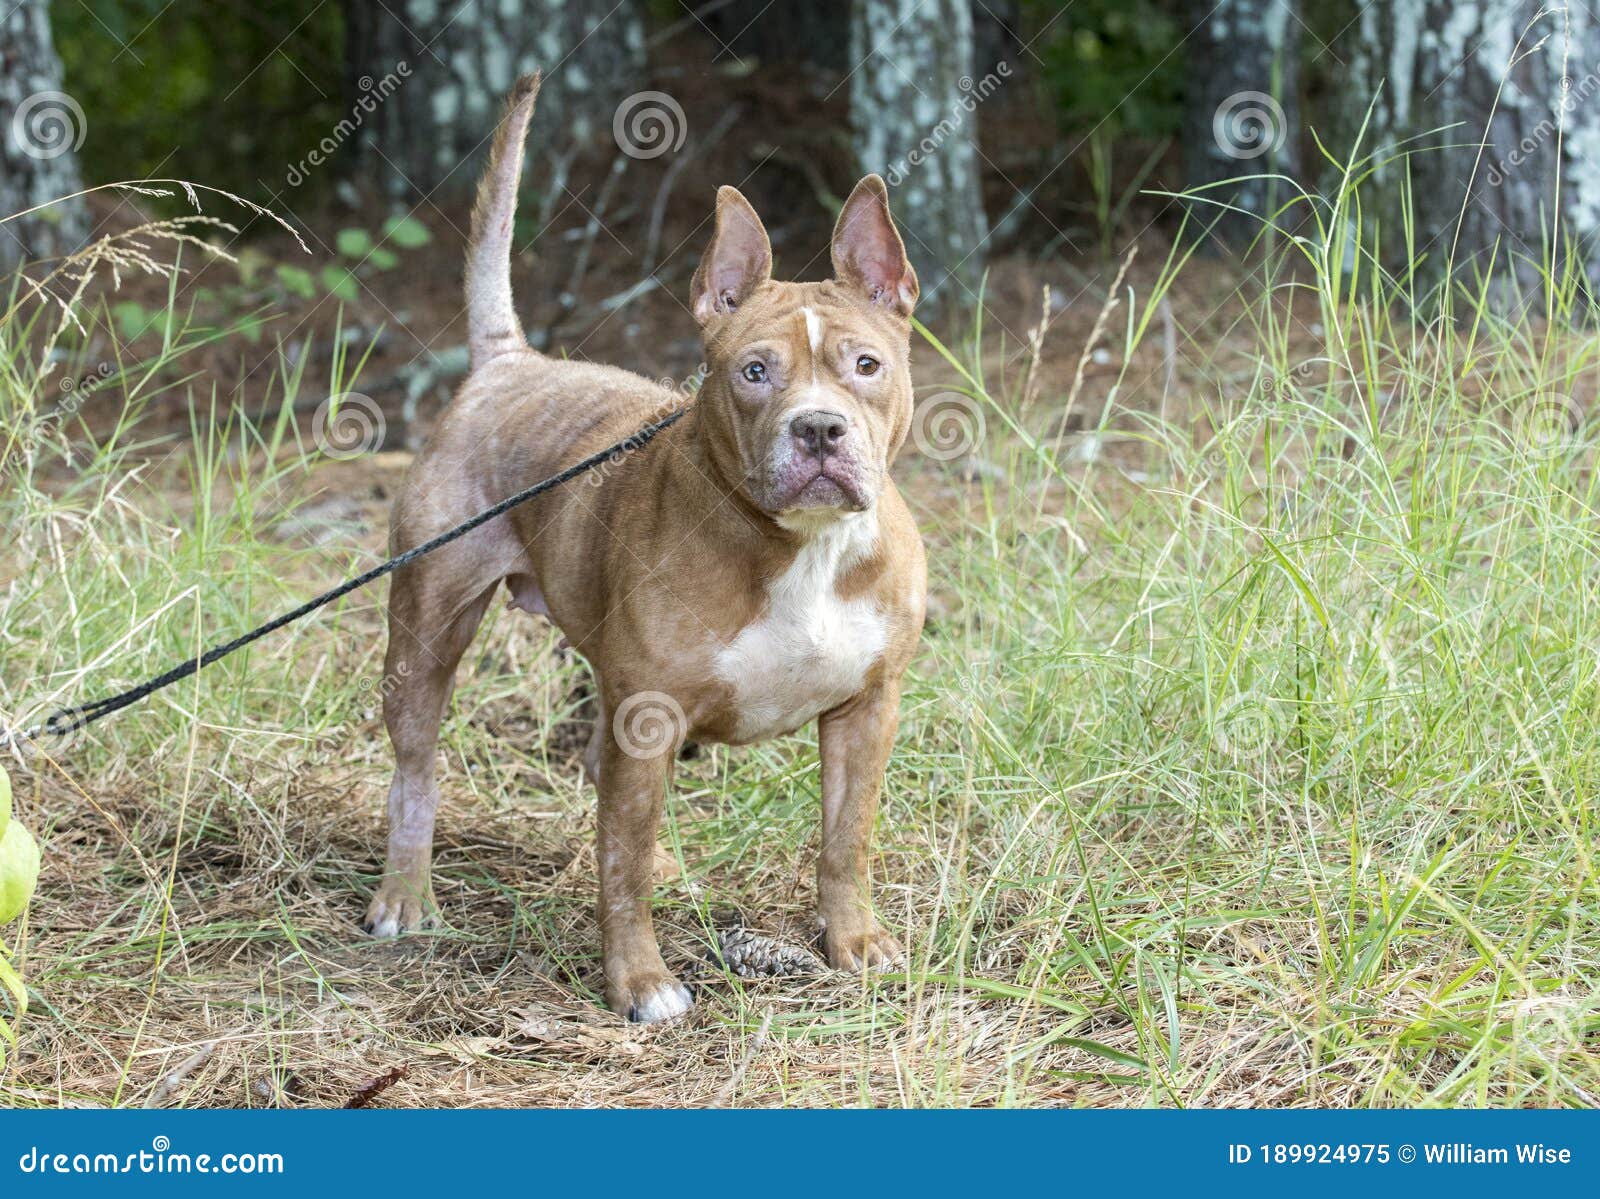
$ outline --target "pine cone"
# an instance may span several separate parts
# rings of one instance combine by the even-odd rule
[[[820,974],[826,971],[825,963],[808,949],[761,934],[740,925],[734,925],[720,931],[718,935],[718,953],[726,969],[742,978],[753,978]]]

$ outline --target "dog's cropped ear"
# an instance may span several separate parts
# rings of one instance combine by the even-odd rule
[[[715,316],[732,312],[761,284],[770,279],[772,264],[770,243],[762,222],[746,198],[735,187],[724,185],[718,189],[713,237],[694,275],[691,289],[692,309],[697,320],[703,324]]]
[[[857,184],[841,210],[832,238],[831,254],[836,280],[863,293],[870,303],[885,306],[905,317],[910,315],[920,292],[916,274],[906,256],[904,245],[889,212],[887,187],[878,174],[869,174]]]

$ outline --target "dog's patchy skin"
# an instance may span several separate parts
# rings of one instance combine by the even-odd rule
[[[770,245],[757,215],[733,187],[718,190],[713,237],[691,285],[710,370],[691,413],[614,468],[546,494],[395,573],[391,591],[385,720],[396,751],[386,872],[366,917],[371,932],[393,936],[429,917],[437,739],[458,663],[496,591],[505,584],[512,605],[550,618],[594,667],[600,710],[585,766],[599,793],[598,858],[606,999],[614,1011],[647,1022],[686,1012],[691,997],[664,965],[651,924],[650,899],[661,856],[655,838],[672,766],[684,740],[742,743],[788,732],[816,718],[822,759],[823,834],[818,865],[818,921],[831,965],[860,970],[889,964],[900,951],[871,915],[868,845],[899,711],[899,682],[923,626],[926,573],[920,537],[887,472],[912,419],[908,320],[918,289],[877,176],[866,177],[847,200],[832,238],[833,281],[798,284],[772,281]],[[526,78],[513,91],[475,207],[467,274],[471,373],[411,470],[394,510],[392,549],[403,552],[511,493],[631,434],[679,404],[675,394],[643,377],[611,367],[548,358],[527,347],[511,303],[508,255],[523,142],[539,82]],[[625,700],[644,691],[668,697],[685,719],[648,751],[621,744],[611,722]]]

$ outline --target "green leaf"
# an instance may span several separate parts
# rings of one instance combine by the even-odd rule
[[[345,302],[353,302],[358,296],[358,286],[355,278],[350,271],[340,266],[330,264],[322,268],[320,276],[323,287],[333,296]]]
[[[280,283],[291,293],[305,299],[315,299],[317,292],[315,280],[308,270],[288,265],[278,265],[275,269],[275,273]]]
[[[361,259],[371,252],[374,242],[366,230],[359,228],[345,228],[336,235],[336,249],[343,256],[354,259]]]
[[[386,271],[394,268],[399,262],[399,256],[387,248],[376,247],[369,254],[366,261],[377,270]]]
[[[1060,1035],[1047,1038],[1045,1043],[1055,1046],[1067,1046],[1121,1065],[1133,1067],[1142,1071],[1149,1070],[1148,1064],[1134,1055],[1088,1038],[1069,1035]]]
[[[429,244],[432,238],[431,232],[425,224],[414,216],[409,215],[402,217],[390,217],[383,225],[383,237],[404,249],[413,249]]]
[[[152,314],[139,302],[131,300],[123,300],[112,305],[111,314],[116,325],[124,340],[134,340],[142,334],[152,321]]]
[[[38,846],[31,835],[19,821],[11,820],[0,835],[0,925],[9,922],[24,910],[35,889],[39,872],[40,856]]]
[[[3,767],[0,765],[0,834],[4,833],[6,827],[10,820],[12,811],[12,791],[9,778]]]

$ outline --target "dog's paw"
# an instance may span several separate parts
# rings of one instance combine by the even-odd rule
[[[663,973],[643,974],[627,982],[608,987],[608,1003],[612,1010],[623,1015],[631,1022],[652,1023],[674,1019],[689,1011],[693,1002],[690,991],[670,975]]]
[[[895,939],[874,923],[863,929],[852,930],[824,924],[822,935],[823,945],[828,963],[833,969],[857,972],[886,969],[903,961],[903,951]]]
[[[393,937],[421,928],[431,920],[432,897],[401,880],[385,880],[369,904],[362,926],[364,931],[376,937]]]

